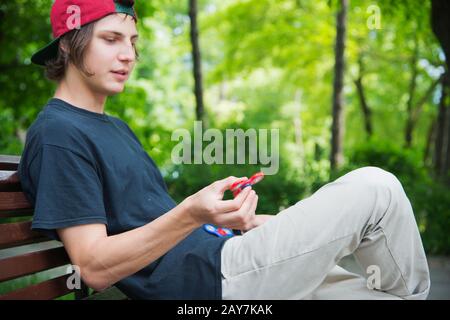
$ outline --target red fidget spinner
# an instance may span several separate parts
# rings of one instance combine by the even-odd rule
[[[264,173],[262,172],[258,172],[248,179],[243,179],[239,180],[232,184],[229,190],[232,191],[234,197],[235,197],[246,187],[251,186],[257,183],[263,179],[264,177]]]

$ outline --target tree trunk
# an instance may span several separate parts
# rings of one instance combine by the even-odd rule
[[[416,125],[420,117],[422,110],[423,106],[431,97],[438,84],[441,82],[441,78],[438,78],[432,83],[426,92],[423,96],[422,99],[417,102],[411,110],[411,111],[408,115],[408,119],[406,129],[406,141],[410,143],[405,146],[410,148],[412,144],[412,135]]]
[[[446,58],[447,70],[450,70],[450,18],[450,1],[446,0],[431,0],[431,24],[433,32],[436,36],[441,45],[444,52]]]
[[[301,116],[301,91],[297,90],[295,94],[295,104],[296,106],[295,111],[295,115],[293,120],[295,145],[297,146],[299,161],[298,161],[303,169],[304,165],[304,153],[303,134],[303,130]]]
[[[195,90],[194,90],[196,101],[196,120],[203,122],[204,118],[203,89],[202,84],[201,57],[199,41],[198,33],[197,20],[197,0],[189,0],[189,14],[191,26],[190,31],[190,35],[192,47],[193,68],[193,72],[195,84]]]
[[[450,93],[450,31],[450,19],[447,18],[450,16],[450,1],[446,0],[431,0],[431,24],[433,32],[436,36],[444,52],[447,68],[446,72],[443,78],[442,85],[442,91],[441,100],[439,104],[439,112],[437,122],[437,130],[435,146],[434,169],[438,177],[446,177],[446,181],[447,185],[450,185],[450,181],[448,173],[450,158],[450,114],[449,107],[446,103],[446,99]]]
[[[360,101],[360,105],[363,111],[365,130],[369,139],[372,136],[373,132],[372,126],[371,111],[366,98],[364,88],[362,83],[364,71],[363,61],[362,60],[362,56],[360,56],[358,60],[359,70],[358,78],[354,81],[355,84],[357,89],[357,93]]]
[[[430,165],[429,161],[430,157],[432,151],[431,150],[433,143],[434,140],[435,142],[436,132],[436,119],[433,119],[430,125],[428,130],[426,144],[424,152],[423,161],[423,162],[426,166]]]
[[[446,140],[446,151],[445,162],[444,160],[442,171],[444,179],[444,181],[450,188],[450,174],[449,170],[450,166],[450,108],[447,104],[446,107],[446,113],[447,115],[445,136]],[[450,89],[448,85],[447,88],[447,92],[446,96],[448,97],[450,93]],[[447,81],[450,81],[448,78],[447,77]]]
[[[438,177],[444,174],[448,170],[445,166],[446,162],[448,166],[448,161],[446,161],[447,154],[448,139],[449,131],[449,126],[446,121],[448,117],[447,113],[450,113],[446,104],[446,100],[448,92],[447,88],[446,88],[448,80],[448,73],[443,77],[442,84],[442,92],[439,105],[439,109],[437,119],[437,129],[435,145],[434,160],[434,166],[435,172]]]
[[[343,93],[343,87],[345,64],[344,54],[345,50],[346,24],[346,18],[348,7],[348,0],[340,0],[340,8],[337,14],[336,23],[335,61],[333,91],[333,107],[332,112],[333,120],[332,124],[331,141],[330,168],[332,172],[342,164],[343,160],[343,153],[342,142],[344,134],[344,116]]]
[[[410,148],[412,144],[412,129],[413,125],[412,124],[413,102],[416,89],[418,71],[417,64],[419,51],[419,47],[418,38],[415,34],[414,41],[414,51],[410,61],[411,73],[411,77],[408,94],[407,109],[407,120],[405,130],[405,147]]]

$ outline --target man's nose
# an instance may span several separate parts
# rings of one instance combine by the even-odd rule
[[[133,62],[135,59],[135,50],[133,45],[131,44],[127,44],[122,47],[118,57],[120,61],[129,61]]]

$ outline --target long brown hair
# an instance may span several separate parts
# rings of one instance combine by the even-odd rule
[[[88,72],[84,63],[84,58],[86,50],[92,38],[95,22],[93,22],[81,27],[80,29],[75,29],[62,36],[59,42],[58,52],[56,58],[49,60],[46,64],[45,72],[48,79],[58,82],[64,78],[69,62],[74,65],[87,76],[92,76],[92,74]]]

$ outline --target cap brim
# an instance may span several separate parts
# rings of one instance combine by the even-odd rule
[[[55,39],[46,46],[42,48],[32,55],[31,60],[34,64],[45,66],[46,62],[57,57],[58,50],[59,46],[59,38],[58,38],[56,39]]]

